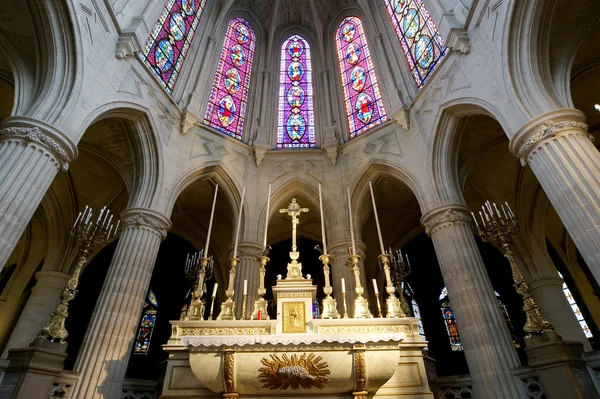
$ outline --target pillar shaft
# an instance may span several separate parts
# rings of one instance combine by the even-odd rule
[[[70,275],[58,272],[50,271],[41,271],[36,274],[37,283],[33,289],[21,314],[12,332],[9,340],[6,346],[2,357],[7,357],[9,349],[27,347],[36,338],[37,334],[45,325],[59,302],[61,293],[70,277]]]
[[[153,211],[136,208],[131,208],[124,211],[121,217],[124,223],[117,247],[111,263],[76,362],[75,369],[81,374],[72,397],[93,399],[98,398],[111,399],[120,397],[130,352],[141,313],[161,240],[166,236],[166,229],[171,225],[167,218]]]
[[[0,130],[0,271],[5,264],[34,213],[57,173],[61,168],[66,171],[69,163],[77,150],[60,134],[47,126],[37,126],[28,121],[27,123],[9,118],[2,123],[4,128]]]
[[[254,303],[258,297],[259,277],[259,265],[257,258],[262,250],[262,245],[252,242],[241,242],[238,246],[238,257],[240,261],[236,271],[236,276],[234,284],[234,300],[236,304],[235,314],[238,319],[242,318],[243,284],[244,279],[248,281],[248,293],[247,297],[245,318],[249,318],[252,314],[254,307]],[[267,264],[267,268],[271,265]]]
[[[526,397],[520,381],[511,374],[511,370],[520,364],[496,300],[493,289],[471,230],[471,220],[462,205],[441,207],[426,214],[423,218],[427,233],[432,239],[463,342],[464,350],[476,393],[476,397],[490,399],[509,399]]]
[[[520,157],[522,165],[529,165],[534,173],[597,281],[600,283],[600,203],[597,199],[600,195],[600,154],[593,144],[588,133],[584,114],[574,109],[559,109],[541,116],[532,121],[520,130],[511,141],[511,151]]]

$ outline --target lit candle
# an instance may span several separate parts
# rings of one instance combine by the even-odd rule
[[[242,193],[239,210],[237,225],[236,230],[235,240],[234,247],[233,258],[237,258],[237,253],[239,237],[239,233],[240,229],[241,221],[243,206],[244,199],[246,187],[244,184],[243,188]]]
[[[341,278],[341,291],[342,293],[346,293],[345,283],[345,279],[343,278]]]
[[[379,241],[381,254],[384,254],[385,252],[379,221],[378,216],[373,190],[371,181],[369,181],[369,185],[372,201],[376,225]]]
[[[476,227],[479,227],[476,217],[472,211],[471,213],[472,217],[476,225]]]
[[[244,280],[243,285],[243,295],[247,295],[248,281],[246,280]]]
[[[372,279],[372,283],[374,288],[374,293],[377,295],[379,295],[379,293],[376,279]]]
[[[218,285],[218,283],[215,283],[214,286],[212,294],[213,299],[215,297],[216,297]]]
[[[352,255],[356,255],[355,241],[354,237],[353,224],[352,210],[350,192],[350,188],[348,184],[347,189],[348,205],[350,224],[351,241],[352,247]]]
[[[271,183],[269,183],[268,190],[268,198],[266,212],[265,223],[265,227],[263,243],[263,252],[266,248],[267,244],[267,242],[268,225],[269,219],[270,202],[271,190]]]
[[[319,182],[319,202],[320,208],[321,228],[322,232],[323,250],[324,254],[327,254],[326,236],[325,232],[325,228],[323,212],[322,193],[321,185]]]
[[[216,203],[218,190],[218,184],[216,184],[212,207],[209,222],[209,226],[204,249],[203,254],[204,257],[207,257],[208,253],[210,237],[211,233]]]

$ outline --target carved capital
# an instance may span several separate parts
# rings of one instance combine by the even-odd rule
[[[128,208],[121,215],[122,220],[124,220],[124,224],[130,226],[142,226],[149,227],[155,230],[158,235],[163,239],[167,237],[167,231],[171,226],[170,220],[160,213],[151,210],[140,208]]]
[[[250,258],[254,261],[261,254],[263,249],[261,244],[253,242],[240,242],[238,245],[238,249],[237,258]],[[230,251],[233,251],[233,246],[231,246]]]
[[[431,236],[432,231],[441,225],[448,224],[463,223],[470,224],[472,223],[472,219],[468,214],[464,213],[463,209],[458,210],[454,209],[448,209],[441,213],[437,212],[426,216],[425,220],[428,220],[423,223],[427,235]]]
[[[72,160],[67,153],[61,146],[59,143],[45,134],[37,127],[8,127],[0,130],[0,137],[5,136],[12,136],[21,137],[27,140],[38,143],[42,145],[51,152],[61,161],[61,169],[66,172],[69,168],[69,164]]]

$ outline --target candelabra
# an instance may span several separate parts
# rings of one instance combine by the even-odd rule
[[[120,220],[113,231],[112,216],[106,207],[102,208],[96,222],[91,221],[92,215],[92,208],[86,206],[85,210],[79,214],[70,232],[70,233],[77,241],[79,245],[78,259],[72,276],[68,281],[60,296],[60,301],[46,325],[42,328],[38,334],[38,338],[45,338],[50,341],[55,342],[65,343],[68,333],[65,327],[65,321],[68,316],[68,304],[76,295],[82,268],[87,262],[89,255],[115,238],[117,233]]]
[[[373,317],[369,310],[368,301],[361,295],[364,293],[364,289],[361,285],[360,280],[360,272],[359,263],[361,256],[353,254],[349,256],[349,267],[351,268],[355,278],[355,290],[357,297],[355,298],[354,313],[354,318],[371,318]]]
[[[530,294],[530,289],[523,276],[516,265],[511,247],[513,243],[512,235],[518,233],[519,229],[517,219],[507,203],[505,203],[507,207],[506,210],[501,204],[502,214],[495,203],[493,203],[493,210],[489,201],[486,202],[479,213],[481,220],[481,225],[477,222],[477,218],[472,214],[479,235],[483,241],[492,243],[500,247],[504,255],[508,260],[510,264],[513,278],[514,286],[523,299],[523,309],[526,315],[526,322],[524,328],[527,338],[547,332],[554,331],[553,327],[543,316],[538,306]]]
[[[260,265],[259,272],[259,278],[258,299],[254,303],[254,308],[252,316],[252,319],[259,320],[269,320],[270,318],[268,314],[267,307],[267,302],[264,298],[266,291],[264,284],[264,281],[266,273],[266,265],[271,259],[267,256],[271,247],[267,246],[261,255],[257,259]]]
[[[333,257],[331,255],[323,253],[321,251],[319,246],[315,247],[315,249],[322,253],[319,257],[319,259],[323,264],[323,269],[325,280],[325,285],[323,291],[326,296],[323,300],[323,310],[321,315],[321,319],[339,319],[340,315],[337,309],[337,303],[335,299],[331,296],[333,289],[330,284],[330,268],[329,264],[333,261]]]
[[[403,311],[402,305],[402,301],[396,297],[395,292],[394,286],[392,282],[390,265],[391,261],[391,249],[389,254],[381,254],[378,258],[382,265],[386,280],[386,285],[385,289],[388,296],[386,300],[387,309],[386,318],[395,318],[406,317],[407,314]],[[402,291],[400,291],[401,298],[403,296]]]
[[[205,282],[211,278],[214,264],[212,257],[210,259],[203,256],[203,251],[200,251],[187,259],[185,268],[186,276],[192,283],[192,299],[187,312],[185,320],[203,320],[206,300],[202,299],[204,294],[204,288]]]
[[[236,269],[241,259],[233,257],[234,258],[229,258],[230,265],[229,278],[228,289],[226,290],[226,294],[227,298],[225,302],[221,304],[221,310],[217,320],[235,320],[235,302],[233,301],[234,289],[234,284],[236,272]]]
[[[406,317],[411,315],[406,298],[404,294],[403,284],[406,278],[410,274],[412,270],[408,256],[406,256],[407,259],[405,263],[401,250],[397,250],[394,256],[390,247],[389,251],[393,268],[390,273],[394,275],[393,276],[395,287],[398,292],[400,305],[400,311],[403,315],[399,317]],[[384,266],[384,272],[385,270],[385,264]]]

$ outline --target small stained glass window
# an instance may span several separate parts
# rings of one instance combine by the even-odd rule
[[[562,289],[564,294],[584,333],[587,338],[592,338],[593,336],[592,332],[583,316],[583,315],[570,290],[567,285],[563,279]],[[559,275],[562,279],[563,277],[560,272]]]
[[[222,50],[220,56],[204,120],[205,124],[237,139],[242,139],[243,131],[246,114],[247,103],[255,45],[255,34],[250,24],[243,18],[239,17],[231,20],[228,25]]]
[[[149,350],[153,331],[155,326],[158,303],[155,295],[153,291],[149,289],[147,296],[146,302],[144,307],[135,342],[133,351],[134,355],[147,355]]]
[[[146,65],[158,78],[168,93],[172,92],[180,72],[204,8],[206,0],[169,0],[159,17],[157,22],[152,30],[142,51],[139,55],[141,59]]]
[[[336,33],[336,43],[347,117],[350,138],[354,138],[369,129],[386,121],[387,115],[383,103],[374,67],[361,20],[357,17],[347,17],[341,23]]]
[[[313,104],[311,50],[308,42],[299,35],[294,35],[283,42],[281,50],[279,97],[277,143],[277,148],[308,148],[315,147],[315,126]]]
[[[444,56],[447,50],[444,46],[442,37],[422,0],[384,0],[388,13],[397,35],[417,88],[421,88]]]

